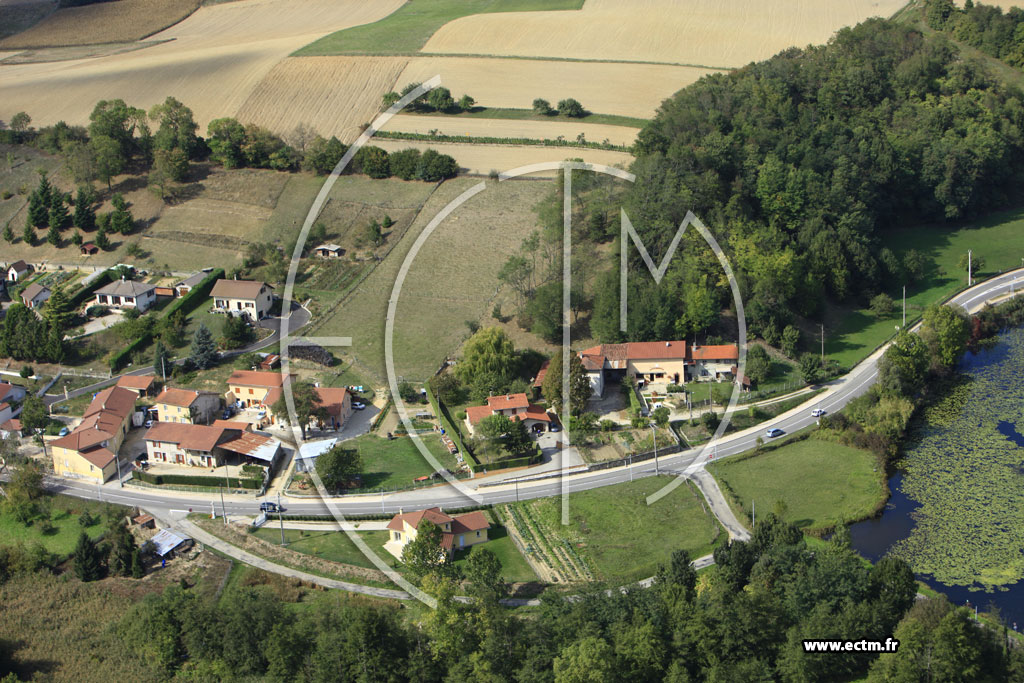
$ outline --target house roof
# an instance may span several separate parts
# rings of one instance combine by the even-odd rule
[[[210,452],[220,442],[226,431],[233,435],[234,431],[214,426],[196,425],[185,423],[157,422],[145,433],[145,441],[172,443],[176,443],[182,448],[189,450]]]
[[[163,557],[183,543],[190,539],[186,536],[184,536],[170,530],[162,529],[149,540],[154,544],[156,555]]]
[[[134,410],[137,394],[132,390],[116,386],[112,386],[96,394],[84,414],[85,418],[100,412],[111,413],[121,420],[128,416]]]
[[[343,249],[338,245],[332,243],[330,244],[324,244],[316,247],[314,251],[319,251],[323,250],[330,251],[340,251]]]
[[[155,285],[148,284],[132,280],[116,280],[96,290],[94,294],[99,294],[116,296],[137,297],[149,293],[156,289]]]
[[[273,461],[280,449],[281,444],[277,439],[247,431],[242,431],[237,437],[231,438],[219,444],[221,448],[246,456],[269,462]]]
[[[14,392],[14,387],[11,383],[5,382],[0,382],[0,400],[4,399],[7,395]]]
[[[321,405],[327,410],[328,414],[338,417],[342,416],[345,398],[348,393],[347,389],[343,387],[339,388],[325,387],[317,387],[313,390],[319,398]]]
[[[113,453],[108,449],[104,447],[86,449],[85,451],[79,451],[80,455],[91,464],[102,469],[111,463],[115,457]]]
[[[172,405],[182,407],[189,407],[197,400],[200,395],[198,391],[192,390],[165,387],[161,392],[154,400],[154,403]]]
[[[584,369],[590,371],[594,371],[603,369],[606,360],[604,356],[600,355],[581,355],[581,363]]]
[[[532,419],[547,422],[551,422],[551,417],[543,407],[532,404],[531,403],[527,408],[525,412],[511,416],[511,419],[518,420]]]
[[[20,419],[16,418],[11,418],[5,422],[0,425],[0,430],[9,431],[21,431],[21,424]]]
[[[211,426],[226,429],[234,429],[246,431],[251,429],[251,425],[249,422],[229,420],[218,419],[213,421]]]
[[[12,263],[8,266],[8,271],[14,269],[18,273],[26,272],[30,269],[24,260],[19,260]]]
[[[536,376],[532,385],[535,388],[540,388],[542,385],[546,376],[547,371],[550,365],[550,360],[545,360],[538,371]]]
[[[257,298],[264,287],[273,288],[265,283],[260,281],[232,280],[218,279],[211,290],[211,296],[233,299],[254,300]]]
[[[38,283],[32,283],[24,289],[21,295],[23,300],[28,301],[33,301],[38,296],[43,293],[49,293],[50,291],[48,288]]]
[[[51,446],[82,452],[111,438],[112,434],[106,430],[87,428],[82,429],[80,425],[76,430],[65,436],[51,442]]]
[[[82,244],[80,248],[82,252],[93,252],[98,251],[98,247],[92,242]]]
[[[488,529],[490,525],[482,511],[475,511],[454,517],[445,514],[440,508],[435,507],[423,510],[395,515],[389,522],[387,526],[388,530],[403,531],[405,522],[417,529],[422,520],[427,519],[441,528],[442,532],[441,547],[447,550],[451,550],[454,544],[454,538],[459,534]],[[450,523],[450,531],[444,531],[444,523]]]
[[[486,517],[482,511],[474,511],[454,517],[452,527],[453,534],[465,533],[471,531],[489,529],[490,525]]]
[[[444,524],[452,522],[453,518],[446,514],[438,507],[434,507],[407,513],[400,513],[394,517],[388,524],[388,529],[396,530],[400,530],[404,529],[403,522],[408,522],[408,524],[414,528],[418,528],[419,523],[424,519],[432,522],[443,529]]]
[[[467,418],[472,425],[475,425],[483,419],[494,414],[492,410],[489,406],[470,406],[466,408]]]
[[[738,346],[734,344],[729,344],[725,345],[694,346],[692,350],[692,358],[695,360],[734,360],[738,359]]]
[[[585,368],[589,370],[601,369],[607,360],[609,367],[620,369],[625,367],[629,360],[655,360],[662,359],[683,360],[687,358],[688,345],[683,339],[672,341],[642,342],[631,342],[620,344],[604,344],[588,348],[579,352]],[[591,360],[588,367],[588,356]],[[602,366],[596,366],[599,361]]]
[[[228,379],[228,384],[233,385],[249,387],[258,387],[267,388],[282,387],[284,382],[284,376],[281,372],[241,370],[235,370]],[[296,375],[292,374],[293,380]]]
[[[194,287],[201,283],[209,274],[208,272],[201,271],[194,274],[174,285],[175,288],[184,286],[189,288]]]
[[[529,405],[529,401],[525,393],[519,393],[515,394],[509,394],[498,396],[492,396],[487,398],[487,404],[493,410],[516,409],[525,408]]]
[[[116,386],[129,389],[140,390],[148,390],[153,384],[155,380],[155,375],[124,375],[117,381]]]

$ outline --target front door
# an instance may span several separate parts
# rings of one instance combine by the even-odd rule
[[[460,534],[459,537],[459,546],[460,548],[464,547],[464,535]]]

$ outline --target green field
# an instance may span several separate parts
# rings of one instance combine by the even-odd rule
[[[346,533],[334,529],[321,531],[308,531],[285,529],[284,533],[288,549],[335,562],[373,569],[377,568],[355,545]],[[384,557],[387,562],[392,557],[381,548],[388,539],[389,531],[368,531],[360,533],[360,537],[372,548]],[[266,526],[256,531],[258,537],[271,543],[280,544],[281,532],[271,521]]]
[[[359,452],[363,462],[362,489],[403,489],[411,487],[415,478],[431,474],[434,470],[433,466],[423,457],[411,438],[404,437],[391,440],[373,434],[369,434],[344,442],[345,447],[356,448]],[[442,447],[438,435],[424,434],[420,438],[430,451],[442,465],[454,471],[456,464],[454,458]]]
[[[36,519],[28,526],[14,518],[12,514],[6,511],[0,514],[0,545],[40,542],[49,552],[65,557],[71,554],[83,528],[78,522],[83,511],[87,510],[94,516],[95,522],[85,529],[91,538],[98,538],[105,530],[105,524],[99,517],[108,506],[90,501],[84,501],[61,496],[45,496],[41,501],[41,505],[49,508],[53,532],[43,533],[41,519]]]
[[[966,286],[966,272],[959,269],[957,261],[971,249],[974,255],[984,258],[984,265],[974,280],[981,280],[1009,269],[1018,268],[1024,264],[1024,209],[1016,209],[996,213],[967,225],[955,228],[936,225],[917,226],[889,232],[883,242],[900,258],[912,248],[924,255],[927,264],[921,282],[907,284],[907,324],[915,320],[928,305],[943,300]],[[826,326],[825,354],[845,367],[852,367],[895,334],[895,326],[902,323],[902,283],[895,283],[887,292],[897,304],[892,315],[879,318],[866,309],[856,310],[837,309],[833,311]]]
[[[693,559],[707,554],[727,536],[705,505],[701,496],[690,483],[684,484],[654,504],[648,506],[646,498],[670,482],[670,477],[649,477],[637,481],[571,494],[569,498],[570,525],[561,525],[561,501],[555,497],[517,504],[532,507],[534,517],[541,525],[551,547],[568,542],[584,557],[595,579],[619,585],[653,576],[660,566],[668,563],[674,549],[686,549]]]
[[[728,459],[709,465],[708,469],[715,477],[739,518],[749,524],[752,505],[764,513],[775,511],[777,500],[785,504],[784,520],[807,530],[823,530],[841,522],[863,519],[873,514],[886,497],[884,472],[878,470],[876,457],[870,452],[809,438],[787,444],[762,454]]]
[[[471,118],[552,121],[562,121],[595,124],[615,125],[629,127],[642,128],[648,124],[650,120],[620,115],[589,113],[582,117],[574,118],[537,114],[531,109],[504,108],[476,106],[469,111],[453,114],[440,112],[417,113],[424,116],[464,117]],[[405,111],[411,114],[416,112]]]
[[[527,561],[519,551],[503,526],[492,523],[491,527],[488,532],[488,541],[465,551],[460,551],[455,554],[454,564],[465,571],[470,556],[475,548],[486,549],[494,553],[501,563],[503,578],[510,583],[538,581],[537,577]]]
[[[297,51],[294,56],[315,56],[349,54],[404,54],[418,52],[438,29],[445,24],[461,17],[476,14],[499,12],[564,10],[581,9],[584,0],[417,0],[405,4],[390,15],[374,23],[342,30],[324,37]]]

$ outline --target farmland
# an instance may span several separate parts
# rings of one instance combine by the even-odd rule
[[[669,63],[709,67],[737,67],[755,60],[767,58],[789,47],[826,42],[836,30],[875,15],[890,16],[906,4],[901,0],[859,0],[847,3],[791,2],[784,0],[727,5],[711,0],[687,4],[684,12],[673,0],[646,0],[642,3],[619,0],[589,0],[579,12],[548,11],[511,14],[479,14],[458,19],[442,26],[422,48],[427,53],[545,57],[607,61],[621,60]]]
[[[80,7],[67,7],[58,10],[31,28],[0,42],[1,49],[85,45],[90,44],[128,42],[138,40],[163,30],[183,20],[199,7],[201,0],[120,0],[115,3],[108,2]]]
[[[529,164],[545,162],[559,162],[571,158],[580,158],[590,163],[627,167],[634,157],[625,152],[571,147],[514,146],[479,144],[445,143],[378,139],[372,143],[390,152],[412,147],[424,150],[429,148],[453,156],[461,169],[471,174],[488,175],[492,170],[502,171]],[[555,171],[536,172],[532,177],[554,177]]]
[[[394,341],[396,370],[409,378],[426,378],[446,355],[455,351],[468,331],[463,321],[479,319],[487,312],[498,285],[496,275],[499,267],[535,226],[533,207],[550,188],[549,184],[526,181],[509,181],[493,184],[442,222],[420,251],[406,279],[397,310]],[[308,334],[353,336],[351,352],[362,369],[379,381],[384,380],[384,325],[389,299],[398,272],[416,237],[439,210],[478,181],[459,179],[443,183],[427,200],[412,226],[390,254],[346,299],[311,330]]]

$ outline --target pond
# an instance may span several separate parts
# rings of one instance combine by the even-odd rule
[[[993,602],[1006,620],[1024,630],[1024,414],[1024,328],[1004,332],[995,346],[964,357],[959,368],[966,379],[916,418],[897,472],[888,480],[892,495],[881,517],[853,525],[850,530],[854,548],[874,562],[889,552],[905,559],[923,581],[959,604],[977,605],[983,609]]]

